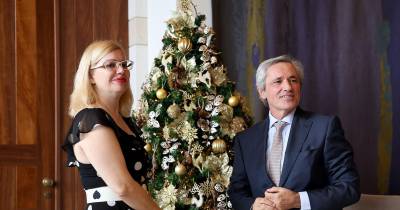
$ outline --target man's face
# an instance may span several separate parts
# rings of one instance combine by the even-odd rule
[[[295,109],[299,105],[301,92],[301,87],[300,78],[292,63],[281,62],[273,65],[269,67],[266,74],[266,78],[264,90],[258,90],[261,99],[267,100],[272,115],[277,118],[282,118]]]

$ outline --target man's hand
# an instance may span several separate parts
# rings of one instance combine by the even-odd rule
[[[274,207],[274,203],[271,201],[263,197],[257,197],[255,201],[252,206],[252,210],[278,210]]]
[[[273,187],[271,188],[266,190],[265,195],[265,200],[269,200],[270,201],[274,204],[276,209],[283,210],[294,208],[300,208],[301,206],[300,197],[299,193],[290,190],[285,188],[279,187]]]

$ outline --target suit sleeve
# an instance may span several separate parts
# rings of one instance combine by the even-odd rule
[[[230,183],[228,193],[234,209],[239,210],[249,210],[254,202],[255,199],[252,196],[251,190],[249,184],[248,178],[246,173],[245,166],[243,159],[243,153],[242,148],[240,142],[240,137],[236,135],[234,142],[234,154],[235,154],[233,166],[233,171],[232,175],[230,179]]]
[[[340,121],[336,116],[330,120],[327,131],[324,148],[324,160],[326,173],[328,176],[329,185],[321,189],[312,190],[308,191],[309,196],[312,209],[341,209],[358,201],[360,197],[360,183],[358,174],[353,159],[353,153],[352,148],[348,141],[345,139],[343,130]]]

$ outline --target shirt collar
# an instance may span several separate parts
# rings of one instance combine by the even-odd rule
[[[294,109],[294,110],[284,117],[281,121],[283,121],[289,124],[291,124],[293,120],[296,109]],[[271,112],[269,110],[269,128],[271,128],[275,123],[276,122],[279,120],[277,119],[276,118],[272,116]]]

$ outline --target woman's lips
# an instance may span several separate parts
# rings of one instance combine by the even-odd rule
[[[123,77],[121,77],[113,79],[114,82],[122,83],[126,83],[127,81],[127,79]]]

